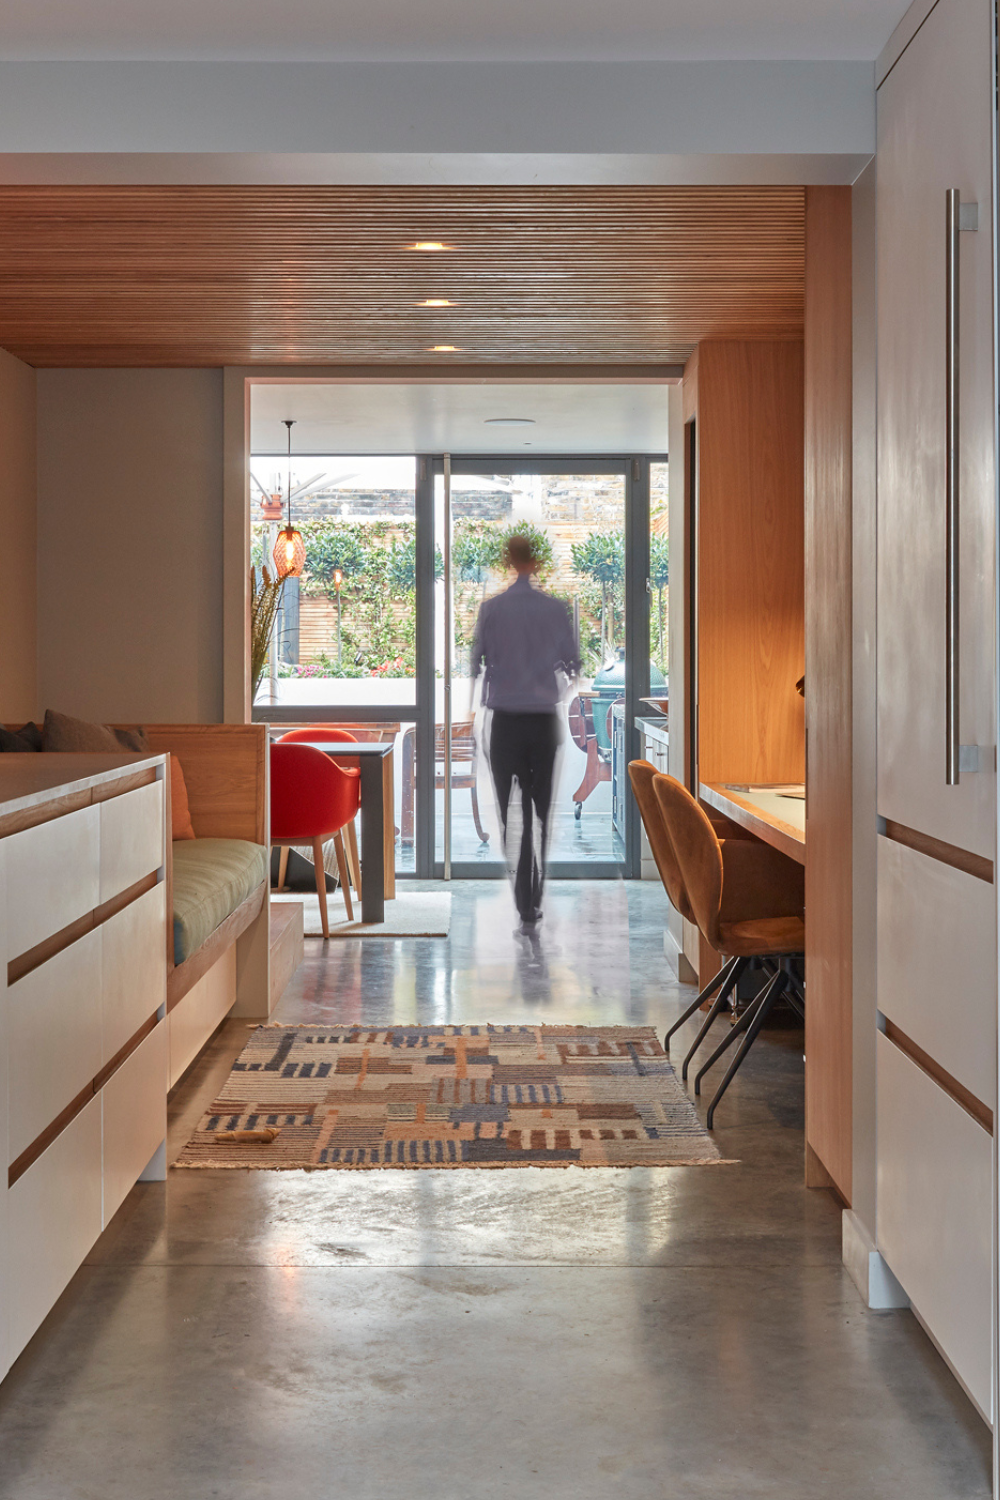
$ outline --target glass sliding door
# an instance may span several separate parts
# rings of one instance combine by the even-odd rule
[[[627,794],[627,764],[635,752],[633,725],[638,697],[647,691],[650,672],[658,684],[661,669],[648,653],[648,461],[620,459],[532,460],[462,457],[449,460],[450,482],[446,487],[443,460],[435,460],[434,535],[438,572],[434,585],[434,862],[439,875],[449,859],[452,875],[500,876],[504,868],[495,800],[483,744],[484,716],[469,666],[477,612],[484,601],[512,582],[503,562],[505,540],[516,532],[534,537],[541,557],[540,585],[566,602],[579,642],[583,671],[561,708],[563,735],[550,830],[550,872],[555,876],[632,874],[635,861],[631,798]],[[630,535],[646,539],[637,559]],[[450,757],[444,727],[451,720]]]

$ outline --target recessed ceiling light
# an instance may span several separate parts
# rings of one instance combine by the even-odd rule
[[[484,425],[490,425],[515,426],[535,425],[535,419],[524,417],[496,417],[498,418],[484,419]]]
[[[460,352],[460,346],[446,345],[438,345],[429,347],[429,352]]]
[[[443,242],[437,241],[417,241],[407,247],[411,250],[425,252],[438,252],[452,249],[453,247]]]
[[[443,307],[450,307],[456,305],[448,299],[426,299],[413,305],[415,306],[432,308]]]

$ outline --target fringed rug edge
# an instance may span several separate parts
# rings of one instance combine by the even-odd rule
[[[689,1159],[667,1160],[653,1163],[639,1162],[523,1162],[509,1161],[430,1163],[330,1163],[300,1164],[187,1162],[179,1160],[172,1163],[172,1169],[191,1170],[339,1172],[352,1171],[384,1172],[389,1171],[516,1170],[536,1169],[546,1171],[577,1168],[618,1170],[668,1168],[673,1169],[741,1165],[741,1159],[710,1158],[698,1161]]]

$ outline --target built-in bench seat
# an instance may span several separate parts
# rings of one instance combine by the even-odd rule
[[[173,956],[176,967],[184,964],[210,937],[267,879],[269,850],[264,846],[239,839],[197,838],[174,841],[172,847]]]
[[[227,1014],[266,1020],[271,1008],[268,882],[268,761],[265,725],[145,725],[144,730],[150,748],[176,756],[182,771],[195,838],[176,838],[169,846],[168,888],[172,918],[168,925],[167,1018],[170,1030],[170,1085],[174,1085]]]

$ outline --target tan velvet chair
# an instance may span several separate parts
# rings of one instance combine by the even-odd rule
[[[649,761],[637,760],[629,763],[629,775],[633,791],[654,860],[669,901],[687,921],[697,924],[697,919],[689,899],[661,809],[653,789],[653,780],[660,773]],[[748,963],[737,957],[732,956],[667,1032],[664,1041],[664,1050],[669,1054],[671,1037],[683,1025],[721,988],[721,993],[711,1018],[703,1025],[682,1063],[682,1078],[686,1079],[689,1065],[714,1016],[730,997]]]
[[[700,1092],[700,1079],[740,1034],[744,1038],[709,1107],[706,1123],[711,1130],[715,1110],[776,1003],[787,992],[790,1002],[802,1014],[801,999],[790,960],[804,957],[804,869],[761,841],[735,840],[720,841],[705,811],[677,779],[656,773],[652,783],[679,873],[698,927],[710,946],[729,960],[744,960],[741,974],[750,961],[762,961],[773,971],[770,978],[696,1078],[696,1092]],[[703,1037],[724,1003],[720,995],[715,1002],[698,1037]]]

